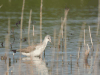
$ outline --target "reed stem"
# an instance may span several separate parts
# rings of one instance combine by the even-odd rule
[[[7,58],[7,68],[6,75],[9,75],[9,47],[10,35],[10,18],[8,18],[8,33],[5,38],[5,42],[6,46],[5,44],[6,53],[4,57]],[[5,60],[6,60],[6,59],[5,58]]]
[[[40,12],[40,44],[42,41],[42,12],[43,0],[41,0]]]
[[[23,20],[23,16],[24,10],[25,0],[23,0],[23,4],[22,8],[21,19],[20,32],[20,54],[19,67],[19,75],[20,75],[21,67],[21,52],[22,40],[22,30]]]
[[[63,21],[65,25],[64,30],[65,31],[64,34],[65,32],[64,37],[64,44],[65,56],[65,61],[67,62],[67,43],[66,39],[67,35],[67,31],[66,28],[67,30],[67,25],[66,20],[67,22],[67,17],[69,10],[70,9],[66,9],[65,12],[65,16],[64,21]],[[65,65],[67,66],[65,66],[66,68],[66,75],[69,75],[67,74],[68,70],[67,72],[68,68],[67,63]]]
[[[97,31],[96,36],[98,36],[99,31],[100,19],[100,0],[98,2],[98,20]]]
[[[32,9],[30,11],[29,23],[28,28],[28,43],[30,47],[30,29],[31,21]]]

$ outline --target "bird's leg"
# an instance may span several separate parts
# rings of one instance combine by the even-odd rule
[[[41,57],[41,55],[39,55],[39,60]]]

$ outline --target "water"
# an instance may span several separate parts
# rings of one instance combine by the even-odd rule
[[[50,73],[57,74],[57,68],[58,70],[58,74],[60,75],[64,75],[68,74],[69,75],[73,75],[79,72],[75,71],[79,69],[75,69],[76,67],[77,56],[79,37],[81,30],[81,28],[84,21],[86,24],[85,28],[86,34],[86,43],[88,43],[90,47],[91,45],[88,26],[92,27],[91,28],[91,34],[93,41],[95,49],[97,45],[96,44],[99,39],[96,38],[96,34],[98,19],[98,2],[96,1],[94,2],[93,0],[90,2],[89,0],[85,1],[81,0],[74,1],[72,2],[64,0],[62,1],[50,0],[52,1],[46,0],[43,1],[43,5],[42,18],[42,30],[43,40],[45,36],[45,35],[49,34],[52,38],[52,43],[54,38],[53,36],[54,34],[54,29],[56,29],[57,34],[56,45],[57,48],[58,35],[60,30],[61,21],[61,17],[64,18],[64,9],[66,6],[70,9],[68,13],[67,20],[67,42],[67,58],[65,56],[66,52],[58,51],[58,48],[54,49],[54,47],[49,43],[45,50],[45,61],[44,66],[48,71],[49,75]],[[20,24],[19,24],[21,19],[22,1],[14,0],[10,2],[5,0],[0,2],[0,6],[2,3],[3,5],[0,9],[0,43],[4,42],[3,43],[3,48],[1,44],[0,47],[0,56],[3,56],[5,53],[5,36],[7,35],[8,27],[8,19],[10,16],[11,25],[10,43],[12,44],[12,50],[19,49],[20,45]],[[29,0],[25,2],[23,25],[23,29],[22,33],[23,35],[23,39],[22,48],[27,47],[28,45],[28,25],[29,19],[30,9],[32,9],[32,22],[30,32],[31,44],[33,40],[34,43],[38,43],[40,42],[39,39],[40,33],[39,29],[40,21],[40,1],[37,1]],[[18,61],[13,63],[13,52],[11,52],[10,50],[9,55],[11,59],[11,64],[15,66],[15,65],[17,66],[13,68],[16,69],[12,71],[14,71],[14,75],[17,73],[16,68],[19,64],[19,52],[16,53],[14,57],[14,62],[16,58],[16,60]],[[1,67],[4,65],[5,65],[5,67],[4,67],[0,69],[0,73],[3,74],[5,73],[7,68],[5,64],[3,60],[0,60],[1,64],[0,63]],[[28,70],[26,69],[25,68],[26,64],[21,63],[23,65],[20,67],[24,68],[20,71],[24,72]],[[32,27],[34,23],[35,32],[35,36],[33,38],[32,33]],[[71,64],[70,55],[72,55],[72,74],[71,71]],[[62,55],[64,55],[64,64],[62,67]],[[80,70],[81,70],[83,74],[85,72],[83,67],[82,67],[83,69],[82,70],[80,66]],[[79,63],[81,66],[83,60],[81,58]],[[51,69],[52,63],[54,64],[52,71]],[[52,57],[54,53],[54,59],[52,59],[53,57]],[[13,29],[14,31],[14,38],[13,35]],[[44,60],[43,61],[39,60],[42,62],[44,62]],[[82,50],[81,48],[81,52],[82,54]],[[22,55],[22,57],[26,57],[24,56]],[[11,69],[8,71],[11,71],[12,67]],[[26,40],[26,41],[24,40],[25,38]],[[14,39],[15,36],[15,41]],[[58,59],[57,57],[58,54]],[[82,33],[81,35],[83,35]],[[83,39],[82,42],[83,43]],[[14,40],[14,44],[13,42]],[[83,44],[81,45],[83,46]],[[44,59],[44,55],[43,58]],[[67,59],[67,61],[65,60]],[[66,65],[67,63],[67,67]],[[57,66],[58,64],[58,68]],[[11,48],[10,49],[11,51]],[[84,53],[84,50],[83,51]],[[89,57],[90,59],[90,56]],[[90,62],[89,63],[90,65]]]

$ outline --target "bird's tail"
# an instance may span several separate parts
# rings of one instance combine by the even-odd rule
[[[17,50],[10,50],[13,51],[15,54]]]

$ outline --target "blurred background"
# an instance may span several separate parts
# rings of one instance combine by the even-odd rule
[[[89,30],[88,26],[90,26],[91,30],[91,35],[93,39],[94,47],[98,40],[100,39],[96,39],[96,35],[98,20],[98,0],[43,0],[42,15],[42,35],[43,39],[48,33],[52,38],[52,42],[54,38],[54,30],[56,30],[56,46],[57,48],[58,37],[61,25],[61,17],[64,18],[64,12],[67,7],[69,10],[67,18],[67,39],[66,37],[67,43],[67,61],[71,62],[70,61],[70,55],[72,55],[73,67],[74,68],[77,60],[78,45],[81,28],[84,21],[86,24],[85,28],[86,32],[86,43],[88,43],[91,47],[91,43],[89,34]],[[9,47],[11,51],[12,50],[19,49],[20,45],[20,25],[23,0],[0,0],[0,7],[1,5],[0,12],[0,54],[1,56],[5,54],[5,35],[7,35],[8,27],[8,18],[10,18],[11,33],[10,36],[10,45],[12,45],[12,49],[11,47]],[[28,27],[30,11],[32,8],[31,24],[30,35],[31,41],[32,39],[34,43],[38,43],[40,42],[39,37],[40,39],[40,8],[41,0],[25,0],[24,12],[23,17],[23,29],[22,33],[23,37],[22,48],[27,47],[28,45],[28,40],[27,42],[28,34]],[[53,47],[49,42],[48,45],[45,50],[45,62],[49,64],[48,66],[48,70],[50,70],[50,62],[52,62],[52,52],[54,48]],[[65,52],[59,51],[59,53],[57,49],[55,51],[55,56],[56,56],[58,52],[59,56],[59,58],[57,61],[55,57],[54,65],[57,62],[59,63],[58,68],[59,70],[61,66],[62,56],[62,54],[65,54]],[[70,74],[70,75],[74,73],[75,69],[72,69],[73,71],[72,73],[69,65],[68,67],[68,74]],[[16,60],[18,57],[19,59],[19,53],[18,51],[15,55]],[[34,26],[34,40],[32,35],[33,29],[33,24]],[[9,51],[9,54],[12,59],[12,56],[13,52]],[[54,72],[55,74],[56,67],[54,68]],[[83,43],[83,39],[81,42]],[[67,63],[69,62],[64,61]],[[15,41],[14,39],[15,36]],[[63,68],[65,67],[64,65]],[[22,57],[24,57],[23,55]],[[32,44],[32,41],[31,42]],[[60,74],[60,71],[59,72]]]

